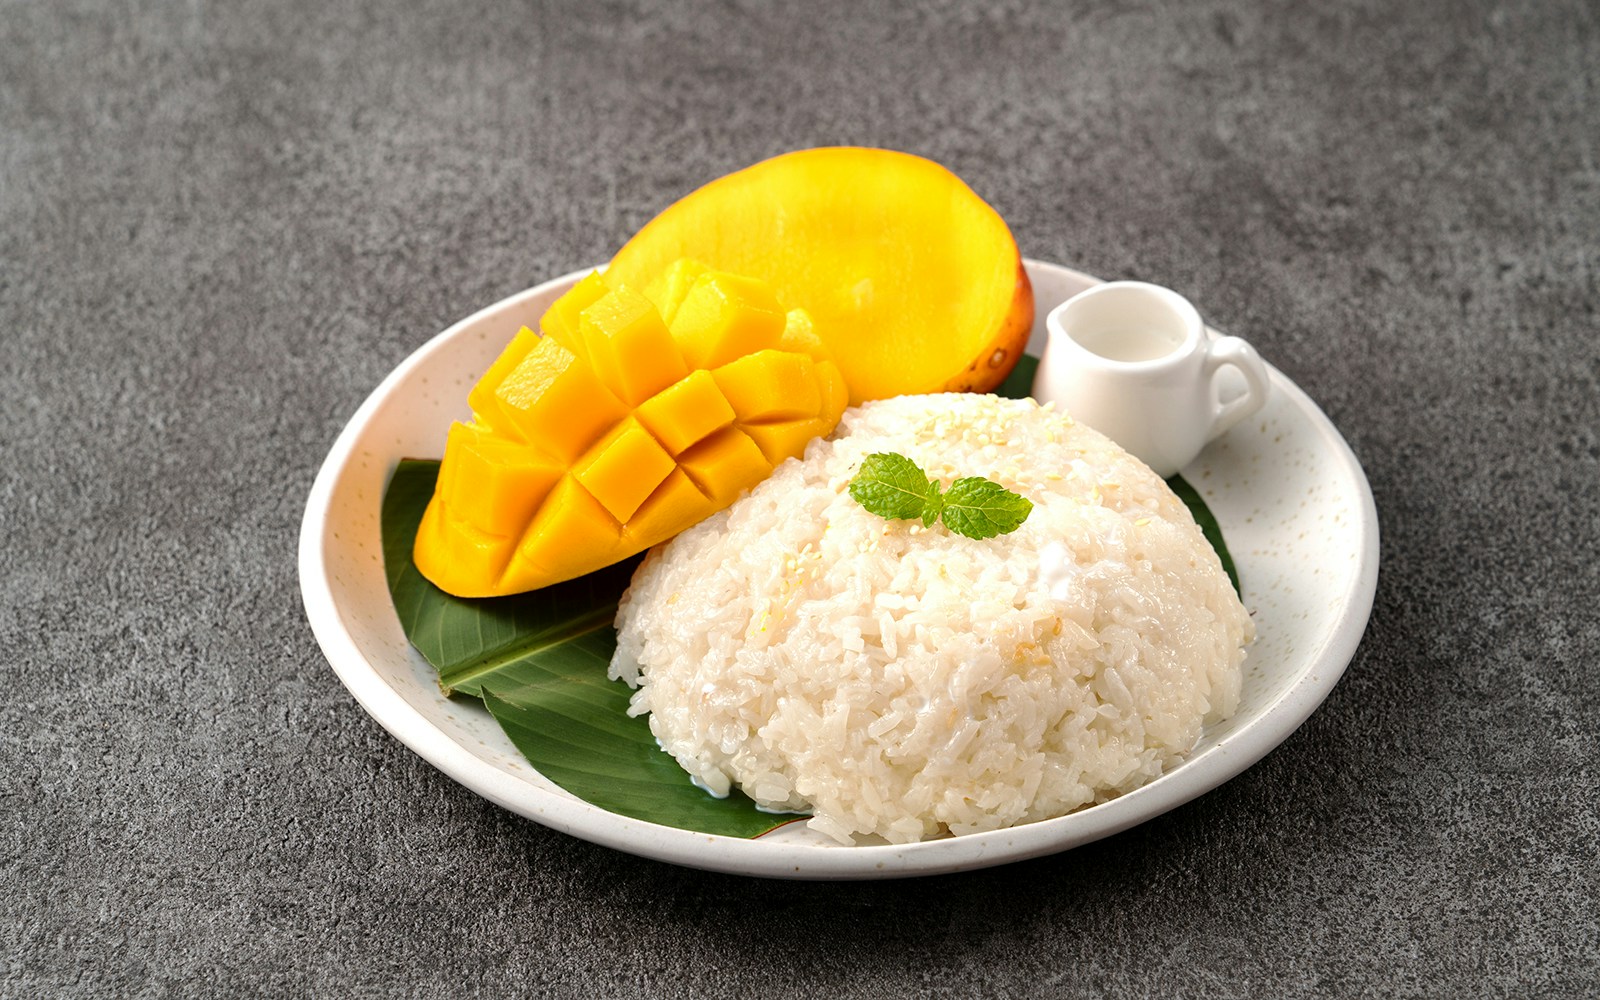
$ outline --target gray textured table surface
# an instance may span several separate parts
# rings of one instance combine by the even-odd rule
[[[601,5],[7,1],[0,13],[0,996],[964,996],[1595,995],[1600,989],[1600,321],[1600,15],[1593,3],[942,3],[863,14],[853,4]],[[512,816],[457,785],[390,738],[346,693],[316,647],[300,606],[294,544],[319,459],[367,392],[417,345],[457,318],[542,279],[606,258],[638,225],[690,186],[778,151],[840,142],[922,152],[953,167],[1008,218],[1026,255],[1183,289],[1220,325],[1246,336],[1325,408],[1366,466],[1381,517],[1383,571],[1368,635],[1331,699],[1280,749],[1223,788],[1140,828],[1056,857],[965,875],[880,884],[784,884],[702,874],[612,853]]]

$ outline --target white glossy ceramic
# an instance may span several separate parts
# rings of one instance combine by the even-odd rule
[[[534,324],[547,305],[585,272],[574,272],[490,306],[424,343],[374,390],[339,435],[314,482],[301,529],[299,560],[303,597],[310,624],[331,666],[362,706],[395,737],[455,780],[496,803],[554,829],[622,851],[678,864],[732,873],[810,879],[896,877],[973,869],[1057,852],[1116,833],[1197,797],[1249,767],[1294,731],[1329,693],[1356,649],[1369,615],[1378,569],[1377,521],[1368,484],[1349,448],[1315,404],[1276,370],[1269,370],[1273,391],[1264,410],[1206,449],[1183,473],[1217,514],[1242,575],[1245,600],[1260,633],[1247,661],[1240,710],[1231,720],[1206,732],[1190,759],[1159,779],[1121,798],[1060,818],[1001,831],[903,846],[835,846],[796,823],[754,841],[699,834],[618,816],[574,798],[544,778],[522,758],[481,705],[442,697],[432,669],[407,643],[389,599],[381,559],[379,514],[382,492],[399,458],[439,456],[450,420],[467,416],[466,392],[521,324]],[[1056,305],[1097,282],[1059,265],[1027,263],[1038,306],[1029,353],[1043,347],[1045,317]]]
[[[1035,399],[1055,402],[1082,422],[1106,435],[1166,478],[1193,462],[1204,446],[1263,407],[1271,388],[1266,367],[1250,344],[1235,336],[1210,336],[1193,304],[1173,290],[1145,282],[1119,281],[1089,287],[1047,312],[1046,342],[1033,386]],[[1228,368],[1242,375],[1243,389],[1225,400],[1219,376]]]

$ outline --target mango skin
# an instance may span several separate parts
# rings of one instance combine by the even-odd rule
[[[469,393],[475,419],[452,427],[438,481],[413,546],[414,563],[427,579],[455,597],[488,597],[525,592],[593,572],[667,539],[729,505],[786,459],[800,455],[811,439],[832,432],[847,404],[846,382],[801,310],[784,311],[766,284],[684,261],[652,285],[649,297],[598,271],[584,278],[546,311],[537,333],[524,327]]]
[[[803,309],[847,381],[851,404],[903,394],[951,391],[991,391],[1003,381],[1022,354],[1034,319],[1034,296],[1015,240],[1001,216],[950,170],[929,160],[897,151],[854,147],[800,149],[715,179],[661,211],[616,253],[606,273],[635,285],[653,279],[681,257],[769,283],[784,309]]]

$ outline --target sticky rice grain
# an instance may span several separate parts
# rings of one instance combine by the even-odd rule
[[[718,795],[736,785],[767,809],[812,811],[811,827],[846,844],[871,835],[897,844],[1051,818],[1133,790],[1182,760],[1207,726],[1237,709],[1243,659],[1254,630],[1213,551],[1183,505],[1154,473],[1097,433],[1033,402],[967,394],[899,397],[848,409],[833,439],[818,441],[735,504],[649,554],[621,603],[612,675],[636,686],[630,712],[647,714],[656,739],[698,781]],[[1033,500],[1035,510],[1017,532],[981,541],[868,513],[846,491],[863,458],[876,451],[905,454],[946,485],[960,476],[983,475]]]

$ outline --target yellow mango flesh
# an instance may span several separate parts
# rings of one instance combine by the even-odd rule
[[[654,306],[644,296],[624,287],[596,302],[580,314],[579,329],[590,365],[615,397],[634,407],[687,375],[689,370],[678,344],[670,334]]]
[[[554,303],[539,322],[543,336],[523,328],[468,395],[475,419],[451,428],[436,490],[425,513],[413,551],[418,570],[443,590],[462,597],[498,596],[536,589],[602,568],[665,540],[724,507],[837,424],[847,400],[846,382],[802,310],[783,310],[768,285],[686,261],[664,269],[644,295],[608,275],[590,274]]]
[[[717,179],[672,204],[624,245],[609,265],[607,278],[648,289],[670,322],[692,302],[693,265],[676,264],[683,258],[769,284],[782,310],[803,309],[844,376],[852,403],[908,393],[991,389],[1003,380],[1021,355],[1033,322],[1033,295],[1014,239],[1003,219],[952,172],[928,160],[898,152],[857,148],[822,148],[785,154]]]
[[[499,409],[521,440],[557,459],[567,462],[575,461],[598,436],[628,413],[627,407],[607,390],[591,367],[553,339],[544,339],[492,392]]]
[[[694,368],[711,369],[776,344],[781,337],[786,323],[786,317],[771,290],[763,283],[739,276],[707,273],[695,280],[675,309],[671,325],[674,336],[684,345],[687,359]]]

